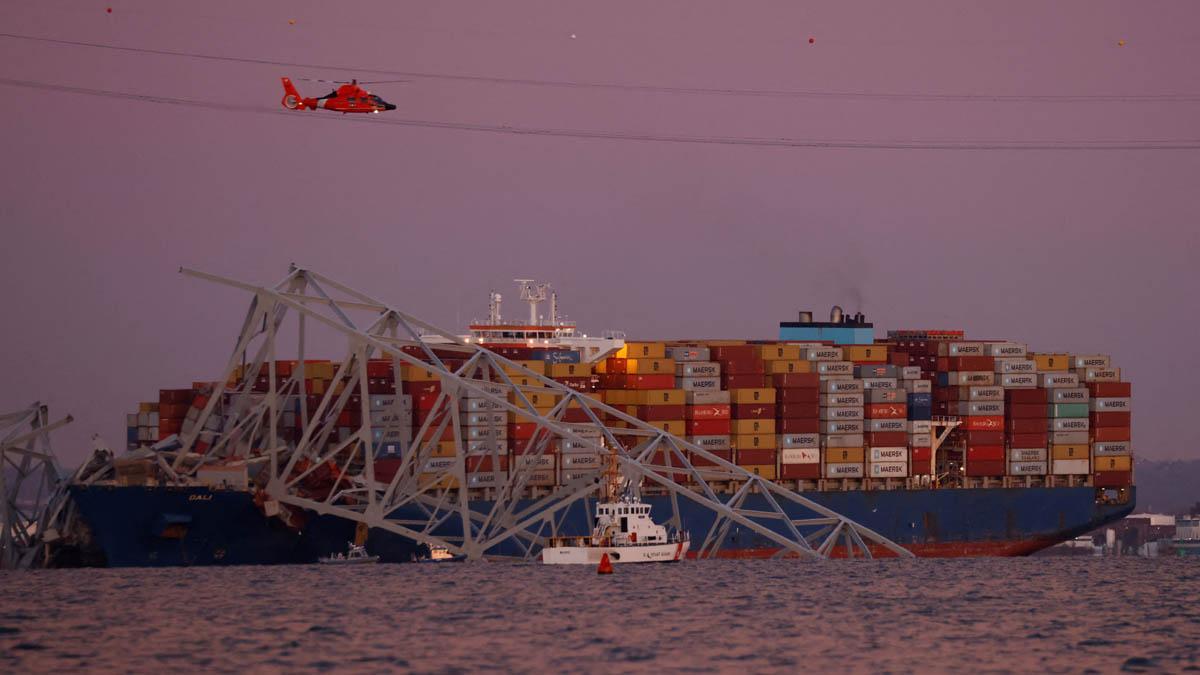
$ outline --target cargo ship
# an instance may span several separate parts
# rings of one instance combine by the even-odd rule
[[[778,339],[630,341],[617,332],[589,338],[559,316],[554,294],[548,318],[537,313],[548,286],[520,279],[522,299],[530,303],[529,321],[502,319],[499,294],[491,293],[488,320],[472,323],[462,343],[479,345],[555,382],[591,397],[863,525],[920,557],[1024,556],[1123,518],[1135,507],[1130,427],[1131,387],[1105,355],[1035,352],[1011,340],[968,340],[962,331],[898,330],[879,338],[865,316],[834,308],[828,321],[814,321],[809,311],[779,325]],[[401,467],[429,472],[402,459],[426,438],[441,390],[435,378],[385,359],[365,363],[370,405],[344,390],[339,364],[327,361],[276,361],[257,370],[240,365],[220,387],[195,382],[191,389],[164,390],[128,418],[128,456],[112,461],[113,472],[70,486],[93,553],[110,566],[310,563],[354,538],[356,522],[318,509],[279,511],[263,498],[262,464],[206,465],[185,483],[165,481],[153,450],[182,434],[216,434],[217,430],[188,430],[209,409],[238,391],[268,392],[289,378],[304,383],[280,421],[282,438],[293,444],[303,436],[304,420],[323,411],[321,402],[335,391],[352,404],[339,412],[333,442],[351,437],[369,407],[375,479],[385,481]],[[532,464],[524,462],[535,427],[501,413],[457,411],[466,441],[432,439],[445,450],[429,462],[466,461],[469,506],[487,514],[497,486],[521,470],[527,495],[515,506],[518,512],[549,491],[598,472],[599,456],[562,439]],[[712,510],[643,485],[640,500],[656,513],[677,509],[680,530],[707,532],[717,517]],[[387,563],[426,558],[428,545],[380,528],[371,528],[366,548]],[[767,557],[780,553],[778,542],[748,528],[733,526],[715,555],[722,557]],[[585,536],[592,530],[595,499],[583,499],[561,510],[558,536]],[[497,542],[485,552],[491,558],[522,558],[530,554],[516,539]],[[400,523],[429,519],[428,510],[411,504],[387,516]],[[455,521],[429,524],[428,533],[451,540],[462,535]],[[769,495],[747,494],[741,508],[768,510]],[[719,499],[732,499],[739,485],[715,485]],[[436,359],[436,349],[406,348],[406,353]],[[475,442],[491,446],[491,459],[475,455]],[[450,341],[444,336],[426,336],[429,346]]]

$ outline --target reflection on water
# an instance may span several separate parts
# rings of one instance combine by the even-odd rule
[[[1200,668],[1200,560],[1030,558],[1020,559],[801,562],[796,560],[687,562],[674,565],[619,566],[614,576],[597,576],[591,567],[547,567],[504,563],[343,567],[305,566],[124,570],[58,570],[0,573],[0,672],[69,669],[166,670],[396,670],[627,671],[672,670],[786,672],[804,669],[875,671],[961,670],[1148,671]]]

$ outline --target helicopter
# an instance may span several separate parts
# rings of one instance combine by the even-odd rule
[[[321,108],[345,114],[350,113],[376,113],[395,110],[397,106],[390,103],[362,88],[356,79],[346,83],[336,82],[339,86],[328,94],[317,98],[302,97],[289,77],[281,77],[285,94],[281,102],[284,107],[291,110],[314,110]]]

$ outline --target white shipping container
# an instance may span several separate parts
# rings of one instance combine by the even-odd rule
[[[586,483],[595,480],[598,472],[596,469],[584,470],[574,470],[560,469],[559,476],[559,484],[565,485],[572,482],[580,481]]]
[[[460,423],[465,426],[475,426],[494,425],[505,426],[507,422],[506,414],[502,412],[487,412],[483,413],[461,413]],[[374,419],[374,412],[371,417]]]
[[[858,393],[864,391],[861,380],[852,379],[839,379],[835,380],[821,380],[819,386],[820,392],[824,394],[843,393]]]
[[[948,373],[947,372],[948,386],[992,386],[995,382],[995,373],[990,371],[953,371]]]
[[[452,470],[456,461],[456,457],[433,457],[426,460],[422,468],[421,473],[440,473]]]
[[[932,380],[907,380],[902,384],[905,391],[912,393],[932,393]]]
[[[864,466],[860,463],[828,463],[823,465],[823,473],[825,478],[862,478],[864,475]]]
[[[821,447],[848,448],[860,448],[864,446],[864,434],[837,434],[835,435],[825,435],[821,437]]]
[[[1090,400],[1090,410],[1095,411],[1131,411],[1131,398],[1098,398]]]
[[[1017,358],[1024,358],[1027,354],[1027,349],[1026,345],[1010,342],[996,342],[987,344],[986,354],[994,357]]]
[[[960,416],[996,416],[1004,414],[1005,409],[1003,401],[990,401],[970,402],[960,401],[955,404],[956,414]]]
[[[1121,372],[1120,368],[1114,368],[1110,369],[1104,368],[1088,368],[1083,371],[1084,381],[1089,382],[1116,382],[1121,381]]]
[[[592,425],[584,423],[569,423],[565,425],[576,437],[584,439],[590,439],[599,440],[603,438],[603,434],[601,430]]]
[[[859,407],[829,407],[820,409],[820,419],[824,421],[827,420],[863,420],[863,407]]]
[[[1061,372],[1044,372],[1038,374],[1039,386],[1046,388],[1078,388],[1080,381],[1078,375],[1073,373]]]
[[[865,390],[878,389],[898,389],[898,381],[894,378],[878,378],[872,377],[870,378],[862,378],[863,386]]]
[[[1055,475],[1077,475],[1090,473],[1090,461],[1087,459],[1071,459],[1067,460],[1051,460],[1051,473]]]
[[[908,465],[907,461],[885,461],[883,462],[871,462],[869,465],[870,477],[875,478],[902,478],[908,476]]]
[[[780,449],[780,462],[783,464],[816,464],[820,462],[820,454],[818,449],[806,447],[794,447]]]
[[[1089,435],[1087,431],[1051,431],[1049,440],[1052,445],[1082,445],[1089,443]]]
[[[912,434],[928,434],[932,433],[932,422],[928,420],[913,420],[908,423],[908,431]]]
[[[480,440],[492,438],[499,440],[506,440],[508,437],[508,428],[505,424],[504,426],[489,426],[461,427],[462,437],[466,440]]]
[[[371,395],[369,401],[369,408],[374,411],[393,409],[398,407],[403,410],[412,410],[412,399],[411,395],[404,394],[399,396],[391,395]]]
[[[397,412],[389,410],[372,410],[369,414],[370,426],[400,425],[411,426],[413,417],[411,412]],[[294,424],[294,413],[288,413],[293,415],[292,420]],[[499,424],[504,425],[503,421]]]
[[[1037,382],[1036,373],[1004,373],[998,375],[997,384],[1006,389],[1031,389],[1037,387]]]
[[[1020,462],[1044,462],[1047,460],[1048,452],[1046,448],[1010,448],[1008,452],[1009,461],[1013,463]]]
[[[981,356],[986,355],[986,345],[982,342],[978,342],[956,341],[957,342],[943,342],[938,345],[939,356]]]
[[[1044,460],[1039,462],[1010,462],[1008,474],[1018,476],[1023,475],[1045,475],[1047,472],[1047,466]]]
[[[906,431],[908,428],[908,421],[904,419],[871,419],[865,421],[865,429],[869,432],[889,432]]]
[[[685,392],[686,403],[690,405],[727,404],[730,402],[730,394],[728,390],[708,391],[710,390],[690,390]]]
[[[843,393],[821,394],[819,398],[819,405],[826,407],[860,407],[864,405],[865,401],[865,394],[862,392],[854,393]]]
[[[822,376],[849,376],[853,374],[853,366],[852,362],[846,361],[822,361],[817,363],[817,372]]]
[[[777,446],[782,449],[795,448],[819,448],[819,434],[811,433],[805,434],[783,434],[777,435]]]
[[[821,433],[830,434],[860,434],[864,433],[866,423],[862,420],[832,420],[822,422],[819,428]]]
[[[673,359],[678,362],[710,361],[710,348],[701,346],[675,346],[666,348],[666,356]]]
[[[1090,394],[1088,389],[1084,387],[1077,387],[1075,388],[1055,388],[1051,390],[1049,398],[1051,403],[1075,403],[1086,402],[1090,399]]]
[[[968,400],[974,402],[990,401],[997,402],[1004,402],[1004,391],[1002,387],[990,386],[972,386],[968,388]]]
[[[599,443],[599,439],[586,439],[576,440],[563,438],[560,445],[561,452],[575,454],[588,454],[597,452],[597,447],[591,443]]]
[[[677,377],[675,380],[676,388],[688,391],[719,391],[721,388],[720,379],[715,377],[708,378],[694,377]]]
[[[498,439],[483,439],[485,440],[468,441],[466,444],[466,454],[472,456],[479,456],[497,454],[502,455],[506,455],[508,451],[506,441]]]
[[[686,437],[687,441],[708,451],[731,450],[731,440],[729,435],[705,435],[703,436],[690,436]]]
[[[150,426],[150,412],[140,412],[135,415],[136,421],[132,426]]]
[[[932,447],[932,434],[928,433],[909,434],[909,447]]]
[[[675,373],[677,377],[719,377],[720,373],[720,365],[715,362],[684,362],[675,364]]]
[[[538,487],[545,487],[554,486],[557,482],[557,472],[553,470],[535,470],[527,473],[525,481],[525,486]]]
[[[1072,367],[1079,369],[1095,368],[1100,369],[1107,369],[1111,368],[1111,359],[1109,355],[1093,354],[1091,355],[1075,355],[1072,359]]]
[[[907,463],[909,455],[907,447],[870,447],[869,452],[869,462],[902,462]]]
[[[1121,442],[1098,442],[1093,444],[1092,448],[1093,456],[1107,456],[1132,455],[1132,444],[1126,440]]]
[[[1050,431],[1059,432],[1087,432],[1090,427],[1090,420],[1086,418],[1050,418],[1048,421],[1048,427]]]
[[[900,369],[900,379],[908,381],[909,380],[919,380],[922,376],[922,372],[920,366],[905,366]]]
[[[867,403],[906,403],[908,392],[902,389],[868,389],[865,393]]]
[[[994,371],[998,373],[1010,374],[1017,373],[1037,373],[1035,361],[1022,358],[996,358]]]
[[[460,400],[460,411],[465,412],[475,412],[499,410],[501,406],[499,402],[480,398],[464,398]]]
[[[526,454],[524,455],[517,455],[513,457],[516,468],[521,469],[548,470],[553,471],[556,466],[556,456],[552,454],[544,454],[539,456]]]
[[[843,360],[843,349],[839,347],[824,347],[807,348],[801,350],[801,359],[811,361],[820,361],[824,362],[839,361]]]
[[[602,468],[604,465],[604,457],[599,453],[574,453],[570,454],[561,454],[560,466],[565,470],[578,470]]]
[[[372,441],[376,443],[385,442],[397,443],[411,439],[411,427],[393,427],[391,428],[371,428],[371,435]]]
[[[471,488],[479,488],[496,487],[504,485],[508,482],[508,471],[488,471],[486,472],[475,472],[466,474],[468,487]]]

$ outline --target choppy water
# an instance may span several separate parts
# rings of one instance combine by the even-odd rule
[[[614,576],[598,577],[592,568],[504,564],[386,565],[351,568],[309,566],[127,570],[56,570],[0,574],[0,672],[65,670],[352,671],[578,671],[641,672],[655,670],[724,672],[1000,670],[1060,672],[1200,669],[1200,559],[1030,559],[881,561],[726,561],[618,567]]]

